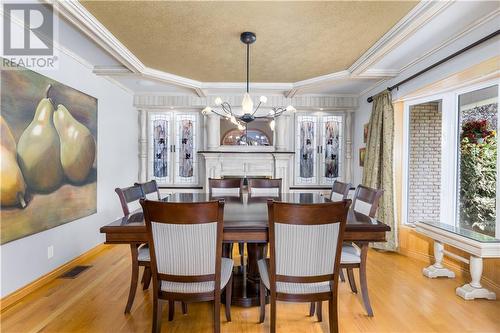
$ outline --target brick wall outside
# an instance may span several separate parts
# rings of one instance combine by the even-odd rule
[[[439,221],[440,217],[440,192],[441,170],[441,129],[442,121],[438,103],[427,103],[414,106],[410,109],[409,163],[408,212],[408,222],[413,223],[420,221]]]

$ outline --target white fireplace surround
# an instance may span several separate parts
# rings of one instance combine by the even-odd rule
[[[220,117],[214,114],[204,117],[200,147],[206,147],[199,151],[201,164],[200,175],[200,183],[203,187],[204,191],[208,191],[208,178],[219,178],[225,176],[235,176],[246,177],[259,176],[277,178],[281,178],[283,191],[287,193],[294,184],[294,151],[293,142],[294,118],[292,114],[286,114],[276,119],[273,147],[255,146],[220,146]],[[344,96],[340,97],[332,96],[303,96],[296,98],[285,98],[281,96],[270,96],[270,105],[292,104],[301,111],[341,111],[345,113],[345,136],[344,173],[342,178],[347,181],[351,181],[352,177],[352,112],[357,108],[358,98]],[[161,111],[170,112],[174,110],[201,110],[212,97],[202,98],[183,96],[153,95],[135,95],[134,103],[139,112],[140,135],[139,140],[139,157],[140,165],[139,177],[140,181],[147,181],[147,114],[148,110],[156,112]],[[238,105],[239,100],[233,96],[226,96],[226,99],[230,99],[232,104]],[[268,112],[269,108],[263,107],[259,112]]]

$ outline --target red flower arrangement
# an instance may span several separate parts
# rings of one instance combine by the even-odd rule
[[[483,120],[475,120],[469,121],[462,126],[461,139],[468,138],[471,143],[485,142],[484,140],[491,137],[491,138],[496,136],[496,131],[489,129],[491,128],[489,123],[487,119]]]

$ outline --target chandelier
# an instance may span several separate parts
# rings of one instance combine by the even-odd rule
[[[243,114],[239,115],[232,111],[231,105],[227,102],[218,97],[214,101],[216,108],[212,108],[208,105],[202,110],[202,114],[206,115],[213,113],[232,122],[241,131],[245,130],[245,137],[246,135],[248,124],[256,119],[270,119],[269,127],[274,131],[276,117],[280,116],[287,111],[293,112],[297,111],[294,107],[290,105],[286,107],[272,107],[267,115],[257,116],[256,113],[259,109],[261,105],[267,103],[267,96],[260,96],[259,102],[255,108],[251,97],[249,94],[249,46],[256,41],[256,35],[252,32],[243,32],[240,37],[241,42],[246,43],[246,91],[243,96],[241,107]]]

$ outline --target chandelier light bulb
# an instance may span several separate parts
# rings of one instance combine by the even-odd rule
[[[286,111],[292,112],[296,112],[297,110],[291,105],[290,105],[286,107]]]
[[[243,124],[239,124],[237,125],[238,129],[238,130],[242,131],[245,130],[245,126],[241,125]]]
[[[259,101],[264,104],[267,103],[267,97],[265,96],[260,96],[260,97]]]
[[[242,108],[243,114],[251,114],[253,111],[253,102],[249,94],[247,93],[245,93],[243,98],[242,105],[241,104]]]
[[[216,104],[214,105],[220,106],[222,103],[222,99],[219,97],[217,97],[214,102]]]
[[[275,129],[275,121],[274,119],[270,121],[269,125],[271,130],[274,131]]]
[[[202,110],[202,114],[205,115],[206,115],[210,114],[212,109],[210,109],[212,108],[208,106],[206,107]]]

